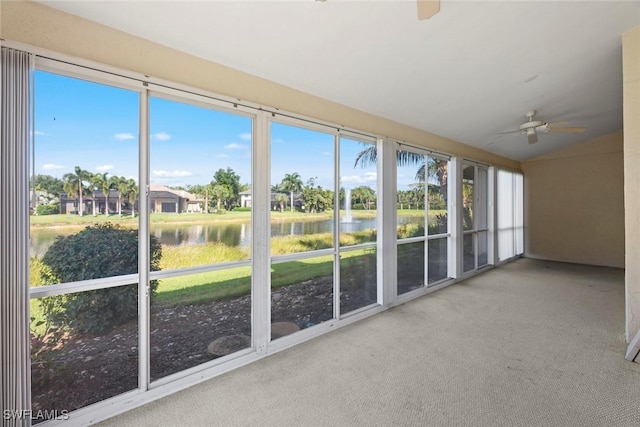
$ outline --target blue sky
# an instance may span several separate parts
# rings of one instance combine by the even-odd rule
[[[91,172],[100,172],[137,179],[138,171],[138,93],[126,90],[49,73],[37,70],[35,81],[35,173],[61,177],[78,166]],[[209,183],[218,169],[230,167],[239,175],[243,184],[251,182],[251,117],[227,113],[166,99],[152,97],[149,104],[150,114],[151,155],[150,161],[151,183],[173,186],[182,186]],[[332,135],[274,122],[271,127],[271,184],[278,184],[286,173],[299,172],[304,183],[310,178],[316,178],[316,184],[332,189],[334,181],[334,148]],[[347,188],[368,185],[375,188],[376,171],[375,165],[364,168],[354,165],[355,156],[367,146],[360,142],[342,138],[340,152],[340,167],[341,185]],[[415,167],[408,171],[399,170],[400,188],[414,181]]]

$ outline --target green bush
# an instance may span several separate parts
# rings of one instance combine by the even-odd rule
[[[37,206],[36,211],[37,215],[50,215],[59,214],[60,212],[60,205],[56,203],[57,204],[39,205]]]
[[[232,210],[235,212],[251,212],[251,207],[237,207]]]
[[[405,224],[398,226],[397,231],[397,238],[401,239],[415,237],[420,236],[424,236],[424,226],[420,224],[411,223],[409,224]]]
[[[41,276],[45,284],[53,284],[104,278],[138,273],[138,230],[128,229],[109,223],[91,225],[73,235],[58,237],[42,258]],[[133,284],[110,288],[94,290],[43,298],[41,304],[45,318],[53,325],[70,328],[82,332],[103,332],[138,316],[138,287]],[[160,270],[161,247],[154,235],[150,237],[150,267],[152,271]],[[158,283],[151,280],[151,298],[154,297]]]

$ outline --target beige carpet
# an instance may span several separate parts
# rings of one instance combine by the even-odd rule
[[[620,270],[522,259],[272,356],[102,423],[101,427],[180,426],[484,426],[640,426],[640,365],[624,360],[624,272]]]

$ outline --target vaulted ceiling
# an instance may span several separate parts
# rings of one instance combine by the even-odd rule
[[[429,20],[417,20],[415,1],[292,0],[286,1],[42,1],[44,4],[209,60],[355,108],[517,160],[523,160],[622,129],[622,71],[621,34],[640,24],[640,1],[469,1],[441,0],[441,10]],[[541,133],[539,143],[528,145],[526,135],[499,133],[517,130],[527,111],[536,109],[540,120],[587,128],[584,133]]]

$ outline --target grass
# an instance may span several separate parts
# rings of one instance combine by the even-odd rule
[[[171,306],[204,303],[216,300],[221,300],[248,295],[251,291],[251,268],[246,266],[205,273],[200,273],[161,280],[157,290],[155,302],[163,306]],[[273,264],[271,268],[271,290],[320,277],[333,275],[333,255],[324,256]],[[368,254],[370,250],[354,250],[341,255],[341,260],[350,259]]]

